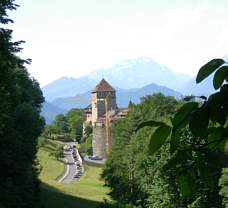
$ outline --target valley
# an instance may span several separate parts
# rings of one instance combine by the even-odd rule
[[[64,164],[63,160],[57,160],[49,156],[51,150],[53,150],[57,144],[61,143],[61,142],[49,140],[47,144],[40,148],[37,155],[38,158],[42,167],[42,171],[39,177],[41,181],[41,200],[42,204],[46,207],[52,207],[61,208],[63,207],[72,208],[76,205],[81,208],[96,207],[104,198],[109,199],[109,197],[107,194],[109,190],[107,187],[104,187],[104,182],[100,180],[101,168],[83,165],[85,171],[80,179],[76,183],[70,184],[58,183],[57,180],[61,177],[64,172]]]

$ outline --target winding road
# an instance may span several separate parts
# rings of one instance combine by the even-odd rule
[[[82,168],[83,167],[79,166],[78,158],[77,158],[73,147],[75,144],[75,142],[67,142],[65,148],[64,147],[65,163],[66,167],[65,168],[65,172],[63,176],[57,181],[59,182],[69,184],[75,183],[75,181],[80,177],[74,177],[77,172],[78,175],[80,171],[82,174]],[[76,161],[78,164],[77,166],[75,163]]]

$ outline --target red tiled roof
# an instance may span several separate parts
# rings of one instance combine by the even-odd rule
[[[100,82],[95,88],[92,92],[92,93],[100,91],[115,91],[114,87],[113,89],[112,87],[106,80],[102,79]]]
[[[111,121],[118,120],[122,120],[124,118],[110,118],[107,120]],[[97,121],[106,121],[106,118],[98,118]]]

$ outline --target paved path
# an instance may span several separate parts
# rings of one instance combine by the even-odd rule
[[[80,171],[81,173],[81,166],[78,165],[78,168],[77,165],[74,163],[79,160],[78,159],[76,156],[73,146],[74,144],[75,146],[75,142],[67,142],[66,144],[66,148],[64,150],[65,158],[65,162],[66,166],[64,175],[58,180],[58,182],[70,184],[75,182],[79,177],[76,178],[74,177],[77,172],[78,175]]]

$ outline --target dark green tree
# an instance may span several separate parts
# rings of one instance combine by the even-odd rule
[[[179,103],[172,97],[167,97],[161,94],[156,94],[144,97],[139,105],[132,104],[127,116],[127,117],[117,123],[114,129],[115,143],[106,161],[102,176],[106,183],[111,189],[110,195],[116,200],[125,204],[130,203],[144,207],[175,207],[175,205],[179,205],[177,187],[173,181],[174,176],[174,172],[166,172],[162,169],[168,158],[167,147],[162,149],[159,153],[151,157],[148,153],[148,149],[149,139],[147,139],[150,134],[150,128],[140,130],[137,133],[134,131],[139,123],[146,119],[155,119],[160,122],[168,121],[169,116],[173,114]]]
[[[4,0],[0,2],[0,59],[0,144],[0,165],[1,169],[0,174],[0,207],[39,207],[39,181],[37,177],[39,172],[38,164],[36,158],[37,137],[41,134],[44,124],[44,120],[39,116],[41,104],[44,100],[38,83],[32,78],[30,78],[24,64],[29,62],[29,60],[23,60],[16,56],[16,53],[20,51],[19,45],[23,42],[12,42],[12,30],[6,29],[6,26],[2,27],[3,24],[7,24],[13,21],[8,18],[7,11],[16,9],[17,5],[15,5],[13,0]]]

